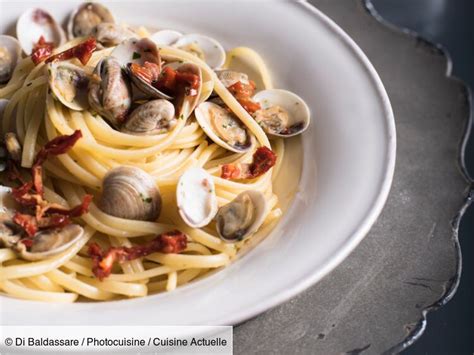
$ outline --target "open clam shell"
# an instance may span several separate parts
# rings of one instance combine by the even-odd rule
[[[195,116],[197,121],[208,137],[212,139],[217,144],[228,150],[237,153],[243,153],[249,150],[252,146],[252,142],[251,135],[246,126],[240,121],[238,117],[221,106],[209,101],[198,105],[195,110]]]
[[[194,228],[200,228],[205,226],[211,222],[217,212],[218,207],[214,184],[212,176],[203,169],[196,167],[188,170],[181,176],[178,182],[176,193],[177,204],[180,216],[186,224]]]
[[[84,231],[82,227],[76,224],[71,224],[60,228],[41,231],[37,232],[32,239],[32,245],[28,250],[24,244],[20,242],[22,237],[17,225],[12,222],[13,215],[18,206],[11,194],[12,190],[8,187],[0,185],[0,244],[13,250],[23,259],[32,261],[45,259],[60,253],[72,246],[78,239],[82,237]]]
[[[184,119],[188,118],[196,107],[199,101],[201,95],[202,85],[202,74],[201,70],[197,65],[190,63],[185,63],[181,65],[175,70],[184,73],[190,73],[198,76],[199,80],[199,88],[191,90],[186,90],[176,97],[175,104],[177,108],[178,112],[178,116],[180,119]]]
[[[175,109],[172,103],[163,99],[149,101],[139,106],[131,113],[122,127],[121,131],[127,133],[137,135],[148,135],[165,133],[172,129],[177,124],[177,119],[175,116]]]
[[[159,54],[157,46],[154,42],[147,38],[139,39],[133,38],[124,41],[120,44],[111,52],[111,56],[115,57],[123,68],[130,63],[134,63],[138,64],[142,66],[146,61],[158,65],[161,69],[161,63]]]
[[[0,35],[0,84],[3,84],[9,81],[17,64],[21,58],[21,48],[20,44],[17,39],[11,36],[5,35]]]
[[[39,232],[34,236],[32,245],[28,251],[23,243],[18,243],[14,248],[23,259],[33,261],[46,259],[62,252],[71,247],[77,240],[81,238],[84,232],[83,228],[76,224],[71,224],[62,228],[43,231]]]
[[[221,239],[227,242],[236,242],[245,239],[258,230],[265,218],[267,210],[267,202],[264,196],[260,191],[249,190],[241,193],[233,200],[229,203],[219,208],[216,217],[216,230]]]
[[[37,8],[30,8],[23,13],[18,19],[16,27],[16,34],[19,42],[24,52],[28,55],[30,55],[34,47],[37,43],[41,36],[43,36],[46,42],[50,42],[53,43],[54,47],[58,47],[66,42],[66,35],[61,27],[47,11]]]
[[[80,111],[85,110],[89,107],[88,98],[88,93],[89,77],[85,71],[81,68],[68,62],[54,62],[47,65],[49,85],[53,93],[58,100],[67,107],[73,110]]]
[[[267,134],[274,136],[285,138],[291,137],[300,134],[306,130],[310,123],[310,111],[307,105],[303,99],[297,95],[289,91],[278,89],[267,89],[259,92],[253,96],[253,101],[257,102],[261,105],[261,109],[255,112],[253,116]]]
[[[173,46],[191,53],[203,60],[213,69],[220,68],[225,63],[226,53],[221,44],[216,40],[207,36],[199,34],[188,34],[182,36],[173,43]]]
[[[78,37],[88,36],[92,34],[92,30],[98,25],[102,23],[115,23],[115,20],[112,14],[108,8],[101,4],[92,2],[86,2],[78,6],[71,14],[69,18],[67,28],[68,34],[68,38],[71,39]]]
[[[110,47],[118,45],[124,41],[136,37],[136,33],[129,28],[118,24],[112,23],[104,22],[99,24],[92,29],[91,34],[102,47]]]
[[[161,30],[152,34],[149,38],[158,45],[165,46],[169,46],[171,45],[179,39],[183,34],[177,31],[171,30]]]

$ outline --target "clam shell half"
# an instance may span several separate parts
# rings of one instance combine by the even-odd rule
[[[217,144],[228,150],[237,153],[243,153],[249,150],[252,146],[252,137],[246,126],[231,112],[216,104],[208,101],[198,105],[195,110],[195,116],[197,121],[208,137],[212,139]]]
[[[186,224],[194,228],[204,227],[211,222],[217,212],[218,207],[214,184],[212,176],[202,168],[196,167],[188,170],[180,177],[176,191],[177,204],[180,216]]]
[[[48,80],[50,88],[58,100],[67,107],[73,110],[80,111],[85,110],[89,107],[88,96],[89,75],[80,67],[67,62],[54,62],[47,65],[48,75]]]
[[[66,36],[62,28],[55,20],[50,13],[42,9],[36,8],[30,8],[23,13],[18,19],[16,27],[16,34],[19,42],[24,52],[28,55],[30,55],[34,47],[37,43],[41,36],[43,36],[46,42],[53,42],[54,47],[58,47],[66,42]]]
[[[0,35],[0,84],[3,84],[9,81],[17,64],[21,58],[21,48],[20,44],[17,39],[11,36],[4,35]]]
[[[253,101],[258,102],[262,109],[255,112],[254,117],[268,135],[284,138],[288,138],[303,133],[308,127],[310,123],[310,111],[307,105],[303,99],[290,91],[278,89],[267,89],[259,92],[253,96]]]

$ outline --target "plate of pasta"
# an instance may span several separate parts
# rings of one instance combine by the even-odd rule
[[[364,237],[382,209],[390,187],[395,162],[395,128],[389,101],[375,70],[357,45],[327,17],[306,3],[155,3],[150,1],[89,3],[77,2],[7,2],[0,3],[0,127],[2,135],[0,150],[0,303],[5,324],[81,324],[115,324],[126,315],[127,324],[234,324],[276,305],[317,282],[344,259]],[[269,29],[287,28],[277,36]]]

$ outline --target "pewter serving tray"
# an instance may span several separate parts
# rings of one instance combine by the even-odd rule
[[[351,36],[368,56],[378,72],[386,88],[394,110],[397,129],[397,160],[393,186],[384,211],[368,235],[358,247],[338,268],[316,285],[292,300],[236,327],[234,331],[234,347],[237,354],[245,354],[261,352],[315,354],[367,354],[396,353],[407,347],[421,335],[426,325],[426,313],[443,305],[452,297],[459,281],[461,262],[457,234],[460,217],[468,204],[468,185],[460,151],[469,123],[469,94],[463,83],[449,76],[451,68],[449,59],[439,48],[417,37],[381,23],[370,14],[370,6],[355,0],[314,0],[310,2],[331,18]]]

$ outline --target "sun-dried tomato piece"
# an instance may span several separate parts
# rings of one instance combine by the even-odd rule
[[[34,165],[41,165],[47,158],[49,154],[56,155],[64,154],[82,137],[82,133],[80,130],[76,130],[73,134],[69,135],[63,135],[56,137],[47,143],[38,153],[35,158]]]
[[[164,67],[157,80],[156,83],[153,84],[157,89],[164,90],[168,92],[173,93],[176,91],[176,78],[177,72],[172,68],[168,66]]]
[[[253,156],[253,161],[250,166],[250,173],[254,178],[262,175],[275,165],[277,157],[275,153],[269,148],[264,146],[265,147],[259,147],[256,151]]]
[[[259,147],[253,155],[253,159],[252,163],[240,163],[234,164],[232,163],[228,164],[224,164],[221,168],[221,178],[228,179],[250,179],[258,177],[262,175],[272,168],[275,165],[277,157],[273,151],[266,147]]]
[[[92,199],[92,195],[88,195],[84,196],[82,203],[70,209],[64,207],[58,204],[48,202],[44,198],[44,190],[42,176],[42,164],[50,154],[57,155],[66,153],[82,136],[81,131],[77,130],[72,135],[58,136],[46,144],[37,155],[31,171],[33,181],[24,183],[18,187],[12,189],[12,196],[28,213],[21,213],[17,212],[12,221],[23,228],[27,235],[32,236],[40,229],[59,228],[71,223],[71,218],[78,217],[87,212]],[[30,212],[34,211],[34,215]]]
[[[193,96],[197,94],[197,89],[199,88],[200,82],[199,76],[191,72],[175,70],[168,66],[164,67],[157,80],[157,81],[152,84],[158,89],[174,95],[184,91],[186,95]]]
[[[37,43],[35,45],[31,54],[31,58],[35,65],[39,64],[47,58],[51,56],[54,46],[52,42],[46,42],[44,36],[41,36]]]
[[[38,225],[35,216],[33,216],[16,212],[12,219],[14,223],[15,223],[23,228],[29,237],[32,237],[37,233],[38,229]]]
[[[255,113],[257,110],[261,109],[261,107],[259,103],[255,102],[250,99],[237,99],[237,100],[248,113],[251,114]]]
[[[96,41],[94,38],[90,38],[85,41],[77,45],[62,52],[52,56],[47,59],[45,63],[49,63],[56,60],[60,61],[69,59],[76,58],[85,66],[91,57],[93,53],[96,49]]]
[[[160,74],[160,70],[159,66],[155,63],[145,61],[144,65],[142,66],[136,63],[131,63],[129,69],[130,67],[130,71],[136,76],[139,77],[143,80],[149,84],[151,84],[156,81],[157,81]]]
[[[115,262],[121,263],[149,255],[155,252],[170,253],[179,253],[185,250],[187,245],[187,239],[185,234],[177,230],[161,234],[151,241],[141,246],[127,247],[114,247],[110,248],[104,253],[100,246],[96,243],[91,243],[88,249],[88,253],[92,260],[93,264],[92,270],[95,276],[100,280],[102,280],[110,275],[113,266]]]
[[[48,216],[47,216],[37,220],[37,225],[39,229],[61,228],[71,223],[71,222],[70,218],[66,215],[57,214],[53,214]]]
[[[241,104],[245,110],[251,114],[260,109],[261,107],[259,103],[255,102],[251,99],[255,91],[256,86],[254,82],[250,79],[249,84],[244,84],[239,81],[235,83],[227,88],[230,92],[237,100]]]

